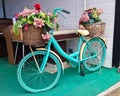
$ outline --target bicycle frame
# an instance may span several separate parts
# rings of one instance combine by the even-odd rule
[[[68,54],[64,51],[62,49],[57,42],[53,35],[54,31],[54,30],[53,28],[50,32],[51,37],[49,41],[48,42],[47,46],[46,47],[46,55],[44,56],[42,64],[40,68],[40,69],[42,73],[44,69],[47,62],[50,51],[51,45],[52,43],[54,47],[58,52],[59,54],[63,56],[63,57],[69,61],[74,63],[75,66],[78,66],[76,65],[80,66],[81,62],[82,62],[89,59],[94,58],[97,56],[96,54],[90,57],[80,60],[79,56],[82,45],[84,42],[87,42],[87,39],[86,39],[82,36],[81,35],[79,39],[77,51],[69,55],[70,54]],[[66,10],[61,8],[56,8],[53,13],[54,14],[58,13],[62,15],[61,12],[61,11],[66,13],[69,14],[69,11]],[[96,53],[94,49],[92,47],[92,49],[94,50],[92,51]],[[79,72],[80,72],[80,68],[78,67],[79,68]],[[90,45],[88,46],[90,46],[93,47]]]
[[[17,71],[17,78],[21,86],[25,89],[30,92],[37,92],[44,91],[48,90],[52,88],[56,85],[59,80],[61,76],[64,72],[64,66],[62,61],[56,53],[51,50],[51,44],[56,49],[58,53],[64,57],[67,61],[71,61],[68,63],[72,66],[70,67],[78,67],[78,73],[83,76],[84,76],[83,70],[82,72],[81,69],[81,64],[89,71],[95,71],[100,68],[103,63],[104,63],[106,52],[106,45],[104,41],[105,40],[100,37],[94,37],[89,39],[86,37],[84,37],[81,33],[77,34],[80,35],[76,52],[69,54],[62,49],[56,39],[55,39],[53,34],[55,29],[53,28],[52,30],[45,34],[45,31],[43,35],[42,33],[43,40],[48,40],[48,41],[44,49],[42,48],[41,48],[37,51],[33,51],[31,46],[29,46],[31,51],[31,53],[27,54],[20,62]],[[69,15],[69,11],[66,10],[61,8],[56,8],[53,13],[54,14],[58,13],[62,15],[61,12],[68,13]],[[54,27],[58,27],[57,23],[56,26],[52,26]],[[54,24],[55,23],[54,21],[56,20],[53,20]]]
[[[95,54],[93,56],[86,58],[85,58],[81,60],[79,57],[80,52],[82,44],[85,42],[87,42],[87,39],[85,37],[81,36],[80,37],[79,39],[77,51],[72,53],[73,54],[68,54],[64,51],[62,49],[55,38],[54,37],[52,34],[51,36],[50,41],[49,39],[47,46],[46,47],[47,51],[46,49],[46,55],[44,57],[41,68],[40,67],[41,73],[44,69],[45,65],[46,65],[50,50],[51,46],[52,43],[54,47],[56,50],[57,50],[60,55],[61,55],[67,60],[74,63],[74,66],[78,66],[76,65],[80,66],[81,62],[82,62],[89,59],[94,58],[98,55]],[[55,30],[52,30],[51,35],[53,32]],[[94,53],[95,53],[95,51],[92,47]],[[79,71],[80,73],[80,69],[79,67]],[[89,45],[89,46],[93,47],[90,45]]]

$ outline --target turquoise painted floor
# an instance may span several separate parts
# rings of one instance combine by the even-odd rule
[[[83,77],[78,74],[76,68],[70,68],[66,69],[64,74],[61,78],[57,85],[52,89],[48,91],[36,93],[30,93],[25,91],[19,84],[17,80],[16,72],[17,68],[17,65],[12,65],[7,62],[7,58],[0,58],[0,96],[95,96],[113,85],[118,82],[120,81],[120,74],[117,73],[117,69],[115,68],[110,69],[106,68],[102,68],[102,72],[101,74],[100,70],[93,72],[89,72],[85,71],[85,76]]]

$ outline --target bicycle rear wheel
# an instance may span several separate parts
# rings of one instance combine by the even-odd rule
[[[56,55],[51,52],[50,52],[47,63],[45,67],[43,72],[39,72],[37,66],[36,67],[36,61],[39,65],[39,69],[41,66],[41,64],[43,60],[43,58],[45,54],[45,50],[42,50],[38,51],[34,51],[34,57],[35,55],[36,60],[34,60],[33,55],[32,53],[30,53],[23,58],[20,62],[18,66],[17,73],[17,77],[18,81],[22,87],[26,90],[30,92],[34,92],[45,91],[50,89],[55,86],[59,79],[61,75],[61,64],[59,60]]]
[[[104,62],[106,54],[106,45],[104,41],[100,38],[98,37],[97,37],[90,39],[86,44],[85,42],[82,48],[83,49],[81,53],[81,60],[86,58],[90,58],[92,56],[96,54],[96,57],[83,61],[83,63],[86,69],[88,69],[90,71],[94,71],[100,68]]]

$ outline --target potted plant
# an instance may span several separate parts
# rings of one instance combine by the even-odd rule
[[[34,43],[36,42],[38,43],[34,45],[40,45],[40,40],[43,41],[41,38],[43,38],[40,36],[44,33],[42,32],[46,33],[47,32],[52,28],[53,30],[53,28],[57,30],[58,30],[59,25],[58,24],[56,21],[57,15],[50,13],[46,13],[41,10],[41,5],[39,4],[35,4],[33,9],[28,9],[30,8],[25,7],[23,11],[20,12],[15,15],[16,21],[16,22],[13,27],[14,31],[14,32],[17,36],[19,33],[19,26],[22,26],[23,32],[23,42],[26,43],[24,42],[29,42],[29,41],[33,43],[34,41]],[[39,35],[40,39],[36,40],[35,38],[38,38]],[[25,44],[28,45],[33,45],[31,44]],[[40,31],[38,34],[37,31]],[[36,36],[35,34],[36,32]],[[27,32],[24,32],[25,31]],[[35,40],[32,40],[33,39]]]
[[[104,31],[105,25],[104,21],[103,23],[100,17],[100,16],[103,12],[103,9],[101,8],[89,8],[91,9],[84,10],[84,11],[81,17],[80,18],[79,25],[83,25],[85,28],[85,29],[89,30],[91,38],[92,37],[97,36],[103,33]]]

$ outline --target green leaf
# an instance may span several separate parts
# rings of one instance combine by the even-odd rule
[[[40,12],[40,16],[43,18],[45,18],[45,13],[44,12]]]
[[[28,24],[32,24],[34,22],[30,20],[27,21]]]
[[[25,22],[28,20],[26,18],[22,18],[22,21]]]
[[[14,24],[13,28],[14,32],[15,35],[19,35],[19,30],[18,29],[21,24],[23,24],[23,21],[18,21]]]
[[[56,28],[57,32],[59,29],[59,25],[60,24],[56,23]]]
[[[55,28],[55,25],[51,22],[46,22],[46,25],[50,27],[51,28]]]

